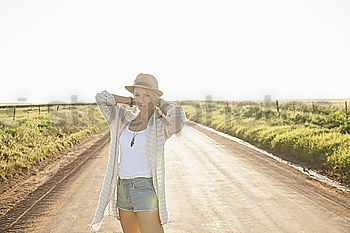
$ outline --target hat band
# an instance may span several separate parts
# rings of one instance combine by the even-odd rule
[[[155,88],[150,84],[142,82],[135,82],[134,85],[142,85],[147,87],[157,89]]]

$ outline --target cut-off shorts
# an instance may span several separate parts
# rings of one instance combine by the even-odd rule
[[[149,177],[138,177],[127,179],[121,179],[119,176],[117,184],[118,185],[117,196],[117,207],[123,210],[136,212],[139,211],[143,211],[158,210],[159,208],[158,199],[154,188],[153,183],[152,177],[148,178]]]

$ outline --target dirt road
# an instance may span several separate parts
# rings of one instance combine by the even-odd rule
[[[350,232],[350,195],[338,191],[313,179],[286,165],[278,162],[260,153],[231,141],[223,137],[186,124],[180,136],[175,135],[168,140],[165,147],[166,163],[166,180],[167,200],[170,222],[164,226],[165,232],[169,233],[182,232],[196,233],[257,232],[318,232]],[[36,220],[31,230],[25,232],[60,233],[89,232],[88,225],[92,219],[96,206],[107,163],[109,142],[99,153],[92,157],[75,176],[67,181],[64,188],[56,196],[56,201],[49,205]],[[119,221],[111,217],[105,219],[101,233],[122,232]]]

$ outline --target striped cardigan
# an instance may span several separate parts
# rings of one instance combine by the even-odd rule
[[[111,105],[107,105],[106,97],[101,93],[96,93],[96,102],[104,118],[107,122],[110,130],[110,144],[108,162],[104,177],[103,185],[102,185],[96,210],[92,221],[89,225],[91,230],[95,232],[99,231],[105,216],[116,216],[119,221],[120,219],[116,204],[117,202],[117,168],[120,161],[118,139],[123,129],[129,122],[137,117],[140,112],[139,109],[136,113],[128,109],[121,104],[115,102]],[[165,141],[175,134],[179,133],[182,129],[187,118],[182,107],[171,104],[168,106],[166,116],[160,114],[158,110],[156,109],[148,122],[146,130],[146,151],[147,159],[152,171],[153,184],[159,201],[159,209],[160,221],[162,225],[169,222],[166,202],[165,189],[165,171],[164,148]],[[112,95],[106,91],[107,95]]]

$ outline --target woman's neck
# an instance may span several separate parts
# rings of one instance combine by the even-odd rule
[[[134,120],[134,122],[138,122],[140,121],[148,123],[148,122],[150,118],[154,112],[156,110],[150,111],[141,111],[140,109],[140,113],[138,115]]]

